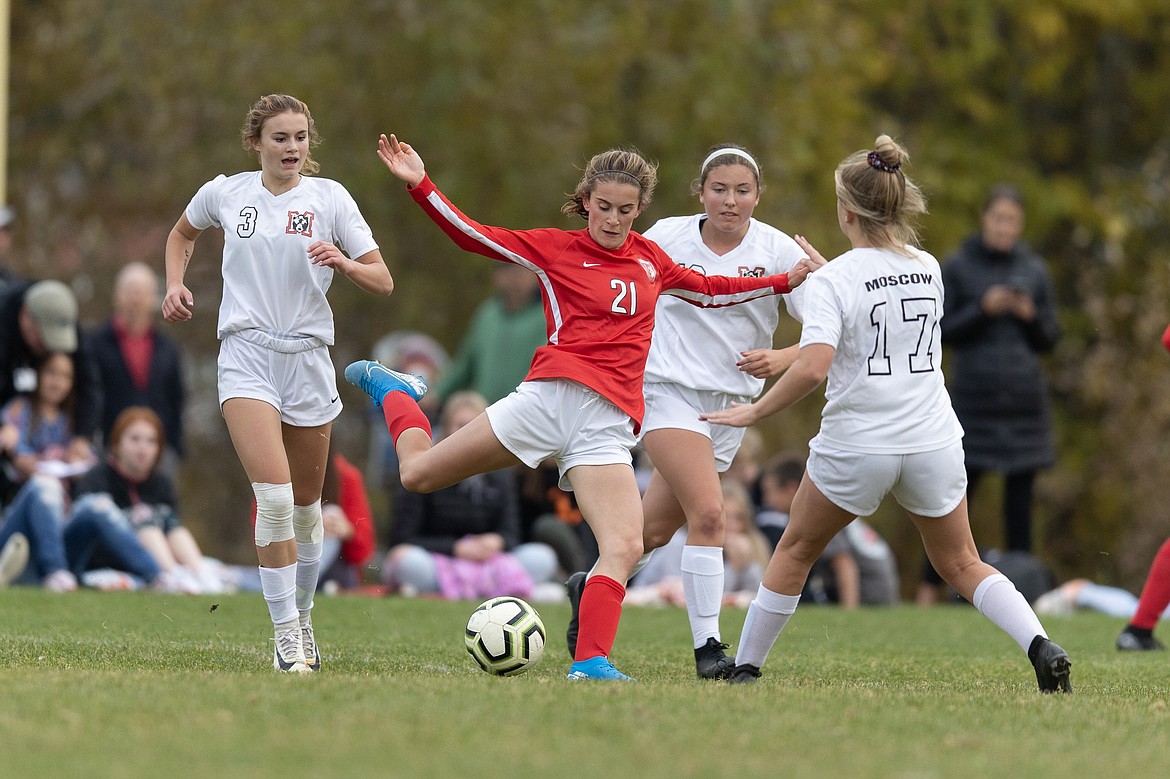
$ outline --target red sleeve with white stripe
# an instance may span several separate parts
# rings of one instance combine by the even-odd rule
[[[465,215],[440,192],[427,175],[419,184],[407,190],[427,214],[460,248],[492,259],[524,265],[533,270],[558,254],[567,240],[563,231],[553,229],[525,230],[521,231],[481,224]]]
[[[792,291],[788,283],[788,273],[762,277],[708,276],[675,263],[663,253],[664,262],[658,267],[663,276],[661,294],[671,295],[696,306],[711,308],[734,305],[776,294],[786,294]]]

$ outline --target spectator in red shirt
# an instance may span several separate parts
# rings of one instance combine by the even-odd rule
[[[181,353],[176,342],[157,328],[157,313],[160,309],[160,281],[155,271],[143,262],[130,262],[120,270],[115,280],[112,317],[85,334],[89,350],[100,374],[103,397],[101,412],[101,428],[104,440],[109,440],[114,421],[124,409],[135,406],[152,408],[162,421],[166,443],[162,464],[163,472],[176,479],[177,465],[184,452],[182,415],[186,399]]]

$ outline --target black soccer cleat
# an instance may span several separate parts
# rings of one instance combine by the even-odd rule
[[[1071,663],[1068,654],[1060,646],[1037,634],[1029,648],[1028,656],[1034,666],[1040,691],[1045,693],[1056,692],[1071,693],[1070,671]]]
[[[579,624],[579,614],[580,602],[588,574],[584,570],[573,574],[569,577],[565,584],[571,609],[571,614],[566,631],[566,637],[567,647],[570,658],[575,660],[575,652],[577,644]]]
[[[706,679],[726,679],[731,673],[735,665],[734,659],[727,656],[724,651],[729,645],[723,643],[711,636],[704,645],[694,650],[696,666],[696,670],[698,677]]]
[[[753,665],[747,664],[738,664],[732,669],[726,679],[729,684],[755,684],[761,676],[761,672],[759,668]]]
[[[1164,651],[1164,646],[1152,635],[1152,631],[1145,631],[1128,625],[1119,635],[1116,642],[1116,648],[1121,651]]]

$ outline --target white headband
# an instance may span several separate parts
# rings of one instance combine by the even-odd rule
[[[700,177],[711,162],[716,158],[727,155],[733,155],[742,158],[755,172],[758,178],[760,174],[759,168],[752,156],[745,151],[739,149],[727,147],[714,150],[703,162],[700,168]]]

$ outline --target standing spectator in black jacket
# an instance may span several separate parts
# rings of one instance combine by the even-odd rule
[[[73,354],[75,369],[74,385],[76,394],[74,439],[70,447],[72,455],[65,459],[79,459],[90,449],[93,436],[97,428],[99,410],[101,403],[101,385],[91,356],[81,343],[77,301],[71,289],[58,280],[13,282],[0,290],[0,407],[21,393],[32,393],[37,387],[36,364],[52,351]],[[0,484],[0,503],[5,490],[6,485]]]
[[[104,391],[101,424],[104,439],[108,441],[114,421],[122,411],[129,407],[144,406],[153,410],[162,421],[167,444],[162,463],[162,470],[174,479],[178,461],[184,455],[182,415],[186,398],[180,350],[174,340],[158,329],[156,315],[160,309],[160,281],[154,270],[142,262],[131,262],[123,267],[116,277],[113,298],[113,313],[110,318],[87,333],[87,343],[99,370]]]
[[[1048,385],[1039,355],[1050,352],[1062,334],[1055,307],[1053,284],[1045,261],[1020,240],[1024,224],[1024,206],[1021,192],[1011,183],[993,186],[983,205],[980,232],[969,237],[942,265],[945,293],[942,341],[950,348],[951,372],[948,383],[955,410],[965,432],[963,442],[968,481],[968,497],[973,496],[982,476],[992,471],[1003,475],[1004,547],[1010,551],[1032,551],[1033,486],[1037,470],[1052,465],[1055,459]],[[931,587],[919,588],[919,602],[930,602]],[[936,581],[927,570],[924,585]]]

